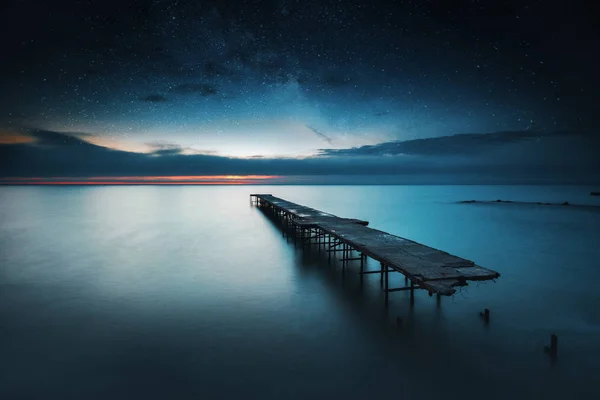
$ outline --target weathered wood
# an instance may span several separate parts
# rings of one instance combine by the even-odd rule
[[[404,287],[387,289],[386,291],[388,292],[405,291],[417,289],[424,289],[419,286],[412,287],[408,286],[409,287]]]
[[[317,228],[323,233],[340,242],[329,247],[328,251],[335,251],[330,248],[342,244],[346,251],[355,250],[378,261],[392,270],[404,274],[412,283],[430,292],[445,295],[451,295],[455,293],[456,287],[467,285],[467,281],[488,280],[499,278],[500,273],[476,265],[473,261],[452,255],[446,252],[388,233],[367,227],[368,222],[362,220],[343,218],[308,207],[300,205],[269,195],[255,194],[261,204],[264,202],[275,209],[291,216],[291,222],[303,232],[307,229]],[[379,271],[367,271],[362,273],[380,273],[382,284],[386,268]],[[345,264],[348,257],[344,257]]]

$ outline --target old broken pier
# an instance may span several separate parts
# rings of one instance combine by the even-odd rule
[[[478,266],[473,262],[401,237],[368,227],[368,222],[355,219],[343,218],[308,207],[290,202],[269,194],[250,194],[251,203],[256,205],[264,211],[273,215],[280,221],[285,231],[290,232],[295,241],[307,246],[315,245],[328,251],[330,262],[332,254],[341,253],[342,267],[344,271],[350,261],[359,261],[361,278],[366,274],[379,274],[385,295],[385,305],[388,306],[388,296],[390,292],[409,290],[412,305],[414,302],[414,289],[423,289],[432,294],[450,296],[456,292],[456,288],[467,285],[469,281],[478,281],[491,280],[499,277],[500,273]],[[389,272],[398,272],[405,276],[405,287],[389,288]],[[367,256],[380,262],[380,269],[372,271],[365,271]]]

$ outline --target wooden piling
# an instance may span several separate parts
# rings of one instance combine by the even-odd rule
[[[361,287],[364,279],[364,273],[365,258],[366,256],[362,253],[360,253],[361,258],[360,267],[360,277]]]
[[[480,315],[483,319],[486,325],[489,324],[490,320],[490,310],[486,308],[483,312],[480,312]]]
[[[549,346],[545,346],[545,351],[553,358],[551,359],[556,359],[558,354],[558,339],[556,334],[551,334],[550,340],[550,344]]]

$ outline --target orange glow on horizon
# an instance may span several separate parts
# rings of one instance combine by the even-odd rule
[[[192,181],[196,180],[200,181],[205,180],[246,180],[250,179],[255,180],[266,180],[282,177],[275,175],[201,175],[197,176],[131,176],[109,177],[91,177],[85,179],[96,180],[129,180],[158,181],[162,180],[167,181]],[[68,178],[52,178],[55,179],[70,179]]]
[[[203,181],[193,182],[168,182],[154,181],[150,182],[142,181],[21,181],[5,181],[4,184],[40,185],[232,185],[247,184],[252,183],[247,181],[209,181],[201,182]]]
[[[51,177],[47,178],[35,177],[30,177],[0,178],[0,184],[43,185],[228,185],[251,184],[258,184],[267,182],[271,180],[283,178],[281,176],[273,175],[207,175],[203,176],[141,176],[89,177],[82,178],[78,177]]]
[[[0,131],[0,144],[19,144],[30,143],[36,141],[32,137],[20,134]]]

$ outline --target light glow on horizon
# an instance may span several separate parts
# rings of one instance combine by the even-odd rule
[[[46,177],[48,178],[36,177],[32,178],[26,177],[0,178],[0,184],[11,185],[229,185],[252,184],[270,183],[276,180],[278,181],[285,180],[283,176],[271,175],[203,175],[201,176],[119,176],[109,177],[105,176],[91,177]]]
[[[24,134],[16,132],[0,129],[0,145],[10,145],[30,143],[35,142],[34,138]]]

